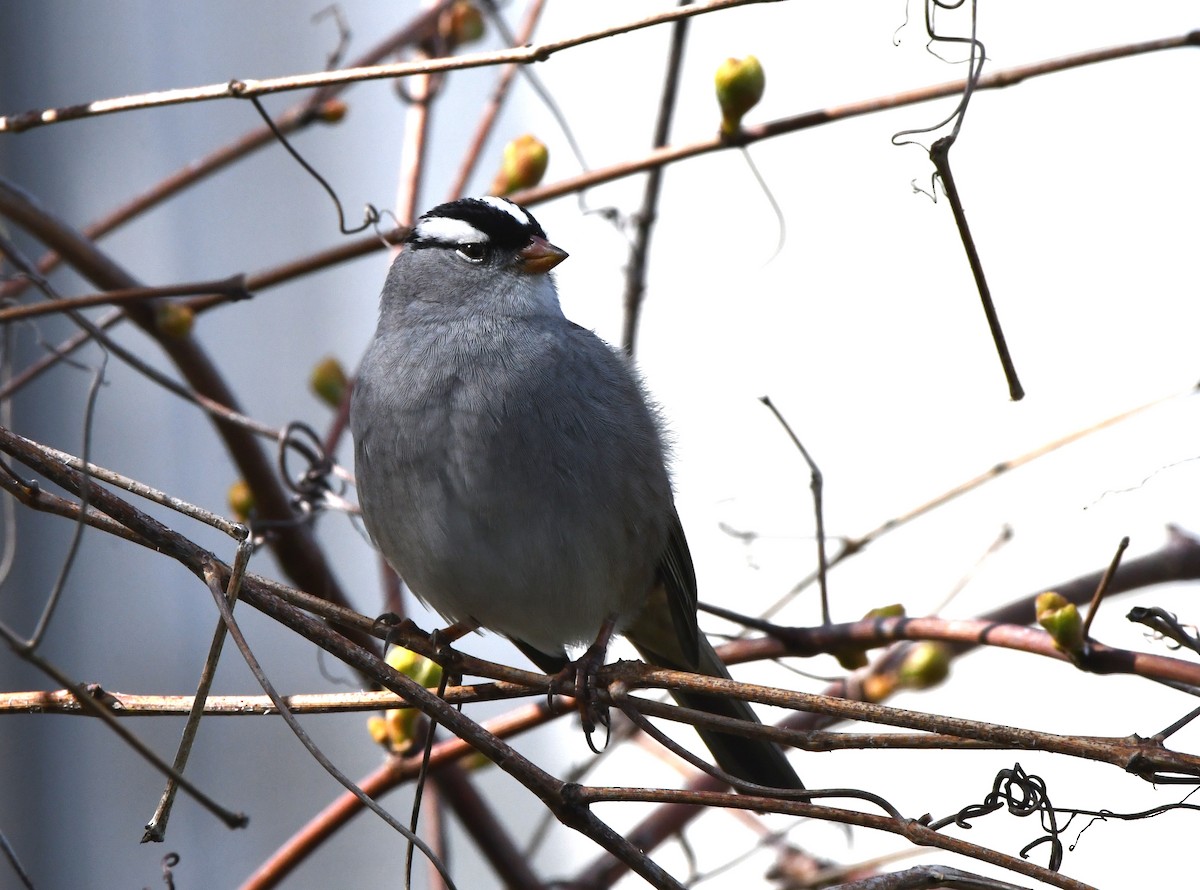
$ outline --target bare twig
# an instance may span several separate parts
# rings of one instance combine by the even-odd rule
[[[273,142],[277,135],[266,126],[251,131],[209,154],[182,167],[149,189],[84,228],[81,233],[87,238],[95,240],[254,151]],[[404,46],[425,38],[434,28],[441,13],[454,0],[442,0],[434,9],[419,13],[407,24],[357,58],[351,67],[361,67],[379,62]],[[347,85],[331,85],[312,94],[274,118],[275,129],[285,134],[295,131],[319,118],[327,103],[341,93]],[[37,269],[45,275],[57,265],[59,256],[52,252],[39,259]],[[23,289],[21,282],[10,282],[0,286],[0,299],[10,299]]]
[[[826,554],[823,503],[823,476],[818,466],[786,420],[768,396],[764,396],[759,399],[774,415],[799,451],[810,469],[811,479],[810,487],[812,492],[815,517],[818,568],[817,575],[819,585],[822,620],[827,625],[831,620],[829,606],[827,584],[827,559]]]
[[[503,67],[466,150],[458,172],[448,192],[447,200],[454,200],[463,196],[502,106],[509,93],[512,82],[520,67],[514,64]],[[513,47],[528,44],[540,19],[545,0],[533,0],[527,7],[524,18],[512,43]]]
[[[573,37],[529,47],[434,59],[421,62],[386,64],[264,79],[235,79],[225,83],[156,92],[95,101],[79,105],[0,116],[0,132],[18,132],[35,127],[107,114],[219,99],[260,97],[268,94],[351,83],[512,63],[527,64],[544,61],[556,53],[578,46],[683,18],[756,3],[773,2],[778,0],[711,0],[697,6],[667,11]]]
[[[226,637],[226,626],[224,621],[218,621],[203,668],[173,766],[178,773],[182,774],[189,758]],[[168,779],[167,785],[154,814],[145,827],[142,842],[163,842],[172,807],[178,787],[173,779]],[[231,610],[236,602],[253,547],[252,540],[244,534],[238,545],[233,566],[225,591],[225,595]]]
[[[1017,457],[999,462],[974,477],[899,515],[891,518],[862,535],[844,539],[841,547],[829,561],[828,567],[832,568],[863,550],[878,538],[910,523],[952,501],[995,479],[1095,433],[1123,422],[1169,401],[1196,394],[1199,389],[1193,385],[1184,390],[1157,398],[1116,414],[1042,445]],[[820,576],[816,571],[798,582],[783,596],[763,612],[763,617],[768,618],[776,614]],[[1088,592],[1089,597],[1095,590],[1094,585]]]
[[[1121,539],[1109,565],[1097,586],[1091,601],[1083,624],[1082,633],[1084,640],[1088,640],[1091,625],[1101,603],[1110,585],[1112,578],[1118,567],[1125,551],[1130,543],[1130,538],[1126,536]]]
[[[717,137],[677,146],[668,146],[639,158],[514,193],[510,198],[521,205],[533,206],[550,200],[708,153],[737,149],[741,146],[822,125],[953,95],[962,89],[962,80],[941,84],[799,114],[759,125],[743,127],[736,140]],[[1000,71],[981,79],[976,89],[996,89],[1015,85],[1033,77],[1044,76],[1085,65],[1157,51],[1200,45],[1200,30],[1186,35],[1079,54]],[[383,248],[378,237],[371,235],[247,276],[247,289],[257,292],[320,269],[355,259]],[[228,301],[222,295],[194,298],[189,304],[198,313]],[[402,228],[382,233],[384,240],[391,244],[397,243],[407,232]]]
[[[1014,402],[1024,398],[1024,391],[1016,372],[983,269],[966,217],[949,162],[949,150],[953,142],[953,136],[947,136],[936,141],[931,148],[930,155],[946,193],[981,300],[987,321],[1008,385],[1010,397]]]
[[[216,293],[233,300],[250,298],[250,293],[246,290],[244,276],[238,275],[222,280],[194,283],[184,283],[159,287],[116,289],[102,293],[72,298],[48,300],[40,303],[17,305],[0,309],[0,324],[32,317],[86,308],[98,305],[117,305],[128,302],[138,302],[165,297],[200,295]]]
[[[645,182],[641,207],[634,218],[635,227],[626,266],[622,347],[627,354],[633,356],[636,346],[636,338],[645,288],[646,269],[649,257],[650,241],[656,219],[663,172],[662,166],[649,170]],[[688,31],[688,19],[679,19],[672,27],[665,74],[653,136],[652,149],[659,150],[668,144],[672,119],[678,95],[679,77],[682,66]],[[679,7],[687,6],[691,0],[679,0]]]
[[[30,890],[34,890],[34,885],[29,875],[22,865],[14,850],[3,833],[4,832],[0,832],[0,849],[3,853],[10,866],[20,880],[23,886]]]
[[[4,626],[0,624],[0,633],[18,657],[26,661],[64,687],[75,697],[82,709],[97,717],[125,743],[155,769],[176,781],[178,785],[203,807],[208,810],[230,828],[240,828],[245,826],[249,819],[243,814],[230,811],[220,805],[184,776],[176,771],[114,717],[106,706],[95,699],[86,685],[75,681],[49,661],[38,655],[9,634]]]
[[[990,849],[954,838],[928,828],[915,819],[902,819],[796,801],[783,801],[750,795],[734,795],[708,791],[583,787],[579,792],[582,800],[590,804],[623,801],[636,801],[650,803],[675,803],[700,808],[717,806],[755,810],[768,810],[784,814],[875,829],[897,834],[914,844],[944,849],[1025,875],[1064,890],[1095,890],[1091,886],[1019,858],[1005,855]],[[829,796],[841,796],[839,790],[831,792]]]
[[[272,854],[242,886],[242,890],[265,890],[280,883],[330,836],[344,826],[362,810],[361,801],[348,793],[340,796],[314,817],[307,825]],[[421,768],[420,757],[391,757],[357,784],[373,798],[378,798],[416,777]],[[486,730],[499,738],[507,738],[540,725],[563,711],[553,712],[543,703],[527,705],[482,725]],[[435,745],[430,755],[429,766],[435,774],[445,766],[471,754],[474,750],[462,739],[452,737]]]

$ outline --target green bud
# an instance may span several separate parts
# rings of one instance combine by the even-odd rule
[[[382,717],[377,716],[368,720],[368,730],[374,740],[393,753],[402,754],[410,750],[413,744],[417,722],[422,714],[417,708],[395,708],[386,710]],[[425,687],[437,687],[441,681],[442,671],[436,663],[403,647],[395,646],[388,651],[385,660],[389,666]]]
[[[531,134],[525,134],[509,142],[504,148],[501,168],[491,185],[491,193],[500,196],[508,195],[519,190],[534,187],[542,180],[548,165],[548,148]]]
[[[759,102],[765,90],[765,76],[762,66],[755,56],[749,55],[743,60],[728,58],[718,68],[715,76],[716,94],[722,115],[721,131],[723,135],[732,136],[739,131],[743,116]]]
[[[944,681],[949,673],[951,659],[949,650],[943,645],[935,642],[921,641],[912,646],[906,655],[898,670],[898,682],[904,688],[920,690],[930,688]]]
[[[348,381],[344,370],[336,358],[327,357],[314,366],[310,375],[310,386],[313,392],[323,401],[335,408],[339,407],[346,393]]]
[[[189,335],[194,325],[195,316],[193,310],[185,304],[174,300],[161,300],[156,303],[155,310],[155,326],[163,334],[172,338],[181,339]]]
[[[1081,652],[1083,645],[1083,620],[1075,604],[1068,601],[1056,592],[1051,591],[1040,594],[1035,600],[1035,612],[1037,621],[1052,637],[1057,649],[1067,654],[1075,654]]]
[[[445,19],[447,23],[445,31],[451,47],[455,47],[478,40],[484,35],[484,21],[480,10],[470,0],[457,0],[448,11]]]
[[[427,688],[436,687],[441,683],[442,669],[437,663],[404,647],[394,646],[388,652],[385,659],[389,666]]]
[[[848,671],[856,670],[866,666],[868,662],[865,650],[860,647],[844,647],[830,652],[836,659],[841,667]]]
[[[904,617],[906,613],[905,607],[901,604],[892,604],[875,608],[868,611],[864,616],[864,620],[898,617]]]

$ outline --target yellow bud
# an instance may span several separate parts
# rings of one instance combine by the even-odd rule
[[[314,366],[310,375],[310,386],[314,393],[331,407],[337,408],[345,396],[348,383],[346,373],[336,358],[327,357]]]
[[[254,510],[255,504],[254,495],[246,481],[239,479],[230,486],[227,492],[227,502],[232,512],[239,522],[245,522]]]
[[[1035,600],[1035,612],[1037,621],[1051,636],[1057,648],[1064,653],[1071,654],[1079,653],[1083,646],[1083,621],[1076,605],[1055,592],[1051,591],[1040,594]]]
[[[367,725],[369,735],[376,744],[385,745],[388,740],[387,724],[384,718],[378,715],[373,715],[368,718]]]
[[[928,689],[944,681],[949,673],[951,659],[949,650],[942,644],[927,641],[923,641],[911,646],[898,670],[898,682],[902,687],[910,689]]]
[[[440,684],[442,673],[441,667],[431,660],[403,647],[395,646],[388,651],[385,659],[389,666],[427,688],[435,687]]]
[[[316,113],[317,120],[327,124],[336,124],[341,122],[345,117],[348,110],[348,106],[344,101],[335,98],[327,100],[321,104]]]
[[[502,197],[522,189],[531,188],[540,182],[546,171],[548,164],[548,148],[531,134],[525,134],[509,142],[504,148],[501,168],[491,185],[491,193]]]
[[[892,604],[875,608],[868,611],[864,616],[864,620],[883,618],[902,617],[906,615],[905,607],[901,604]]]
[[[194,311],[188,306],[180,302],[171,300],[159,300],[155,308],[155,325],[160,332],[168,336],[179,339],[186,337],[192,330],[194,323]]]
[[[765,74],[761,65],[755,56],[750,55],[743,59],[728,58],[718,67],[715,77],[716,95],[722,114],[721,133],[727,136],[735,135],[740,128],[742,117],[760,101],[765,89]]]

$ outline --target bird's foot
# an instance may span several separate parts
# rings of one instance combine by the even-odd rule
[[[604,622],[596,639],[580,657],[566,665],[554,680],[553,686],[556,690],[573,696],[589,746],[595,754],[600,752],[592,742],[592,736],[598,726],[604,726],[607,738],[609,723],[607,706],[600,702],[598,682],[598,672],[604,666],[608,645],[614,631],[615,617],[611,617]]]

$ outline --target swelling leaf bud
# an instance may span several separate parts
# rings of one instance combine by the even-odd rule
[[[422,713],[416,708],[387,709],[383,716],[371,718],[368,722],[368,730],[374,740],[393,753],[402,754],[410,750],[415,740],[417,722]],[[425,687],[435,687],[439,685],[442,674],[440,666],[428,659],[402,647],[397,646],[389,649],[385,660],[389,666]]]
[[[245,522],[252,513],[255,507],[255,500],[252,492],[245,480],[239,479],[230,486],[227,492],[227,502],[236,519],[240,522]]]
[[[323,401],[333,408],[339,407],[345,396],[348,384],[346,374],[337,359],[332,357],[327,357],[314,366],[310,375],[310,386],[313,392]]]
[[[949,673],[950,665],[950,654],[946,647],[936,642],[923,641],[912,646],[900,666],[898,673],[899,684],[904,688],[919,690],[931,688],[945,680]]]
[[[544,176],[548,165],[548,148],[531,134],[525,134],[509,142],[504,148],[501,168],[491,185],[491,193],[497,196],[509,195],[516,191],[536,186]]]
[[[155,307],[155,326],[162,334],[177,339],[186,338],[190,333],[194,324],[194,312],[190,307],[180,302],[169,300],[160,300]]]
[[[765,76],[762,66],[755,56],[750,55],[743,59],[728,58],[718,67],[715,77],[716,95],[722,114],[721,133],[731,137],[739,131],[742,117],[760,101],[765,88]]]
[[[1035,610],[1037,621],[1052,637],[1057,649],[1069,655],[1081,653],[1083,646],[1083,620],[1075,604],[1068,601],[1056,592],[1051,591],[1040,594],[1035,600]]]
[[[479,40],[484,35],[484,21],[480,10],[470,0],[457,0],[446,13],[442,21],[447,40],[451,48]]]

